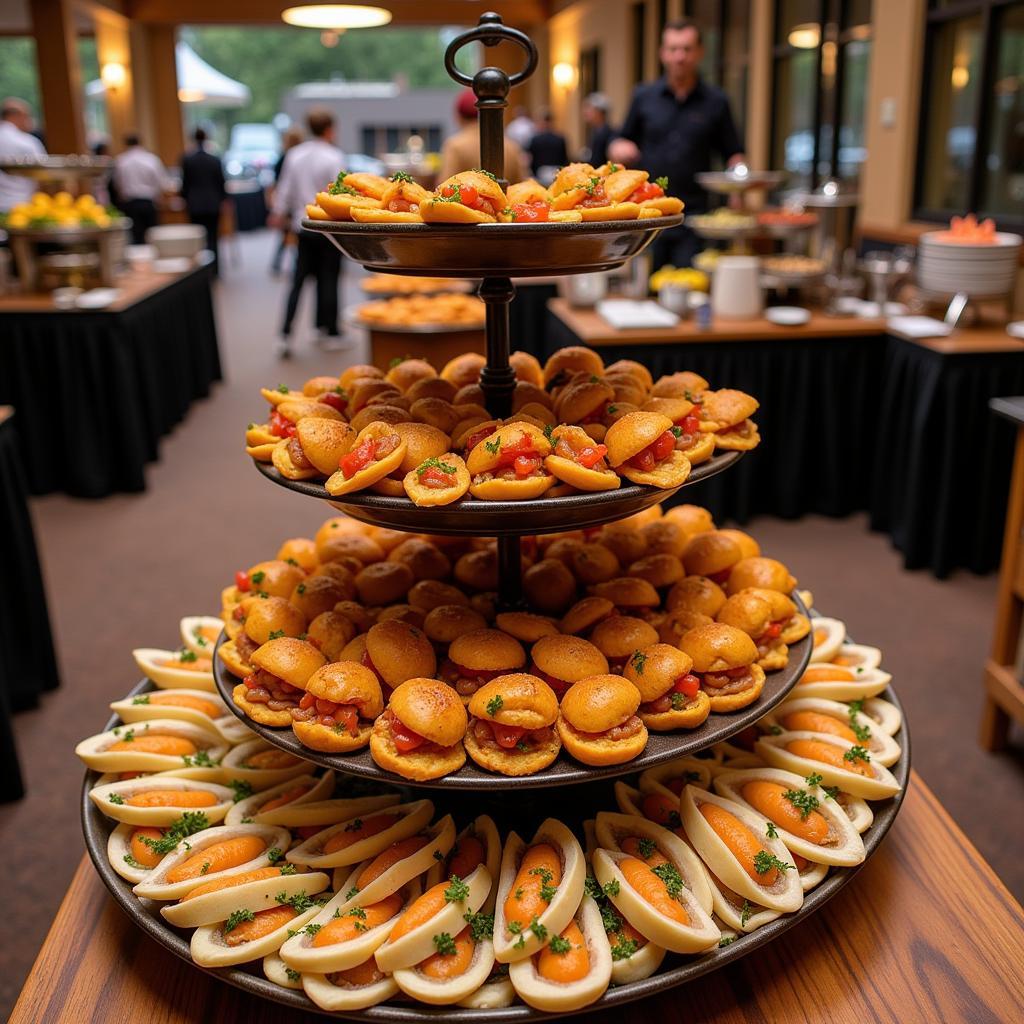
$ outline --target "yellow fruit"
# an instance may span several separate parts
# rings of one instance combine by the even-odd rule
[[[54,198],[55,205],[62,207],[71,207],[74,202],[74,197],[69,193],[65,191],[61,191],[56,194]]]
[[[7,227],[18,229],[27,228],[29,221],[28,216],[24,213],[12,213],[7,217]]]

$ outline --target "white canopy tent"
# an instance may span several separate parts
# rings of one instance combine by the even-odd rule
[[[178,85],[178,97],[181,103],[200,103],[206,106],[225,108],[244,107],[250,102],[251,93],[248,87],[222,73],[199,57],[187,43],[179,41],[176,45],[176,66]],[[102,96],[105,91],[105,85],[99,78],[86,84],[86,94],[90,97]]]

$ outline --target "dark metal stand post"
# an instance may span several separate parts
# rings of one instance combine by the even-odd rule
[[[493,417],[500,419],[508,418],[512,411],[512,399],[516,381],[514,369],[509,365],[510,345],[510,304],[515,294],[515,289],[508,277],[488,277],[483,280],[478,294],[486,305],[486,364],[481,371],[480,386],[484,393],[486,407]]]
[[[521,552],[519,535],[502,535],[497,538],[498,548],[498,578],[499,582],[498,601],[500,610],[514,610],[523,607]]]

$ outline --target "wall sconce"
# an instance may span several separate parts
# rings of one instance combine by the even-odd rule
[[[121,88],[127,83],[127,70],[124,64],[116,62],[109,62],[102,65],[100,72],[100,77],[105,86],[109,89],[114,90]]]
[[[799,49],[814,49],[819,45],[821,33],[819,25],[812,23],[796,25],[788,34],[787,41],[791,47]]]
[[[551,73],[554,84],[559,87],[565,89],[571,89],[576,85],[578,74],[575,66],[567,62],[562,61],[553,65]]]
[[[961,90],[967,86],[970,80],[970,73],[968,67],[961,65],[955,65],[951,72],[951,84],[954,89]]]

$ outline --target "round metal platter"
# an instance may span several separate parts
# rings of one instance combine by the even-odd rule
[[[800,911],[783,916],[749,934],[741,935],[728,945],[691,958],[669,953],[661,971],[648,978],[609,989],[597,1002],[572,1013],[587,1014],[648,998],[696,979],[724,967],[771,942],[815,912],[849,883],[863,864],[853,868],[832,868],[823,882],[806,895]],[[552,1016],[522,1004],[490,1010],[437,1007],[407,1002],[382,1004],[365,1010],[333,1014],[316,1007],[301,990],[289,990],[273,984],[260,972],[260,959],[248,965],[206,971],[244,991],[298,1010],[347,1019],[395,1024],[481,1024],[551,1020]],[[100,774],[86,770],[81,797],[81,815],[86,847],[96,870],[118,904],[142,930],[175,955],[195,966],[190,956],[188,932],[170,927],[158,913],[158,904],[134,897],[131,884],[115,873],[106,855],[107,839],[114,823],[103,815],[87,796]],[[887,801],[872,802],[874,822],[862,835],[868,859],[873,855],[894,821],[906,792],[910,769],[910,738],[905,716],[898,737],[902,756],[890,769],[901,784],[901,792]],[[518,800],[516,812],[511,810],[512,793],[504,801],[488,797],[488,810],[497,817],[502,833],[515,826],[526,834],[547,814],[532,800]],[[438,814],[452,810],[460,827],[482,810],[478,802],[458,802],[458,794],[445,794],[439,799]],[[594,787],[602,808],[616,809],[609,783]],[[576,799],[583,791],[574,789],[572,807],[580,819],[593,812],[594,804]],[[146,679],[131,692],[140,693],[154,688]],[[888,689],[883,696],[903,711],[894,693]],[[111,728],[119,721],[114,715],[105,728]]]
[[[446,535],[493,536],[507,534],[536,535],[595,526],[632,515],[668,498],[680,488],[664,489],[628,484],[613,490],[523,501],[486,501],[467,497],[450,505],[430,508],[416,506],[409,498],[378,495],[364,491],[332,498],[322,482],[289,480],[269,463],[253,462],[259,472],[272,481],[292,491],[326,501],[335,508],[364,523],[405,531]],[[694,468],[682,487],[702,481],[733,466],[744,453],[740,452],[723,452]]]
[[[479,767],[469,758],[457,772],[432,781],[412,784],[375,764],[367,748],[350,754],[333,754],[314,751],[302,744],[290,728],[272,728],[254,723],[233,703],[232,692],[241,681],[229,672],[218,657],[214,656],[214,674],[218,691],[232,712],[256,734],[272,745],[313,763],[344,773],[391,784],[449,790],[484,790],[490,792],[583,784],[600,779],[609,779],[637,772],[699,750],[728,738],[755,722],[785,698],[809,664],[813,642],[811,634],[790,647],[790,661],[786,668],[768,674],[761,695],[755,703],[737,712],[729,714],[712,713],[702,725],[695,729],[669,733],[650,733],[644,752],[628,763],[601,767],[587,766],[576,761],[563,750],[549,767],[533,775],[521,777],[509,777],[489,772]],[[802,611],[807,612],[795,592],[793,597]],[[217,647],[226,639],[222,632]]]
[[[484,319],[474,323],[457,322],[453,323],[396,324],[363,319],[360,315],[360,307],[357,307],[343,317],[350,326],[372,331],[407,334],[447,334],[465,332],[482,332],[486,328]]]
[[[373,224],[305,219],[302,223],[307,230],[324,233],[347,257],[374,271],[438,277],[529,277],[611,270],[620,267],[630,258],[643,250],[661,230],[682,224],[682,214],[640,220],[568,223],[554,222],[525,225],[501,223],[471,225],[411,223]]]

